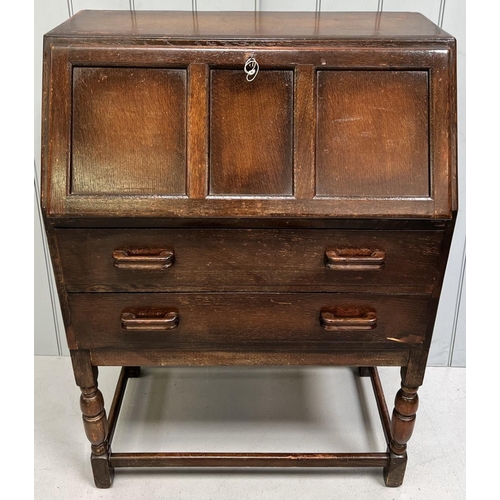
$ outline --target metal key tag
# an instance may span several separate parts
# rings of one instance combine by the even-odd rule
[[[246,74],[246,79],[248,82],[252,82],[256,77],[258,73],[259,69],[259,65],[254,57],[250,57],[245,63],[244,67],[244,71]]]

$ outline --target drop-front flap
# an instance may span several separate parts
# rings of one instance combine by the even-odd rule
[[[389,43],[384,37],[344,35],[344,44],[334,38],[335,29],[343,33],[338,20],[330,19],[332,34],[322,36],[263,42],[260,34],[240,45],[230,40],[196,44],[187,36],[185,45],[156,38],[145,43],[138,34],[96,34],[89,39],[93,15],[88,14],[85,37],[56,30],[46,38],[44,96],[43,204],[48,216],[268,217],[272,216],[349,217],[449,217],[456,208],[455,152],[454,45],[449,37],[414,35],[411,42]],[[405,19],[395,23],[395,39]],[[86,17],[75,17],[82,27]]]

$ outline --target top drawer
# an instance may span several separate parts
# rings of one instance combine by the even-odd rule
[[[50,75],[45,81],[43,203],[48,216],[109,216],[216,217],[294,216],[335,217],[394,216],[450,217],[455,202],[454,173],[454,118],[452,48],[446,44],[436,45],[357,47],[303,45],[299,47],[209,47],[121,46],[119,51],[102,43],[91,45],[73,40],[70,46],[48,38],[46,60]],[[246,81],[245,64],[252,57],[260,66],[252,81]]]
[[[104,291],[246,291],[278,288],[291,291],[323,291],[410,292],[431,293],[438,272],[439,258],[443,235],[443,231],[370,231],[322,230],[148,229],[60,229],[56,231],[59,254],[67,290],[71,292]]]

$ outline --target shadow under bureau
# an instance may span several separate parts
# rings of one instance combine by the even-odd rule
[[[91,462],[97,487],[110,487],[115,467],[207,466],[222,467],[290,467],[381,466],[388,487],[402,484],[407,459],[406,446],[412,433],[418,404],[417,389],[422,383],[457,210],[455,40],[418,13],[280,13],[82,11],[44,37],[42,172],[42,207],[76,381],[82,392],[81,405],[85,430],[92,447]],[[112,453],[111,443],[128,376],[139,376],[141,366],[175,366],[180,365],[348,365],[371,377],[388,449],[372,453]],[[382,390],[376,366],[401,366],[402,384],[390,417]],[[112,406],[107,413],[97,383],[97,366],[123,366]]]

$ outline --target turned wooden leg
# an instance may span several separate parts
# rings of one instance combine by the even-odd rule
[[[107,441],[108,427],[108,423],[102,393],[99,391],[97,381],[98,372],[97,367],[92,366],[87,351],[72,351],[71,353],[76,382],[80,386],[81,392],[80,404],[85,432],[87,437],[91,444],[91,462],[95,485],[99,488],[108,488],[111,486],[114,474],[114,470],[109,463],[109,449]]]
[[[407,453],[406,455],[407,444],[413,432],[418,404],[418,397],[417,393],[418,387],[410,387],[405,384],[404,374],[406,373],[403,369],[402,373],[403,381],[395,399],[395,407],[392,415],[391,426],[391,437],[389,446],[390,458],[390,464],[384,468],[384,477],[386,486],[395,487],[399,486],[403,483],[407,460]]]

